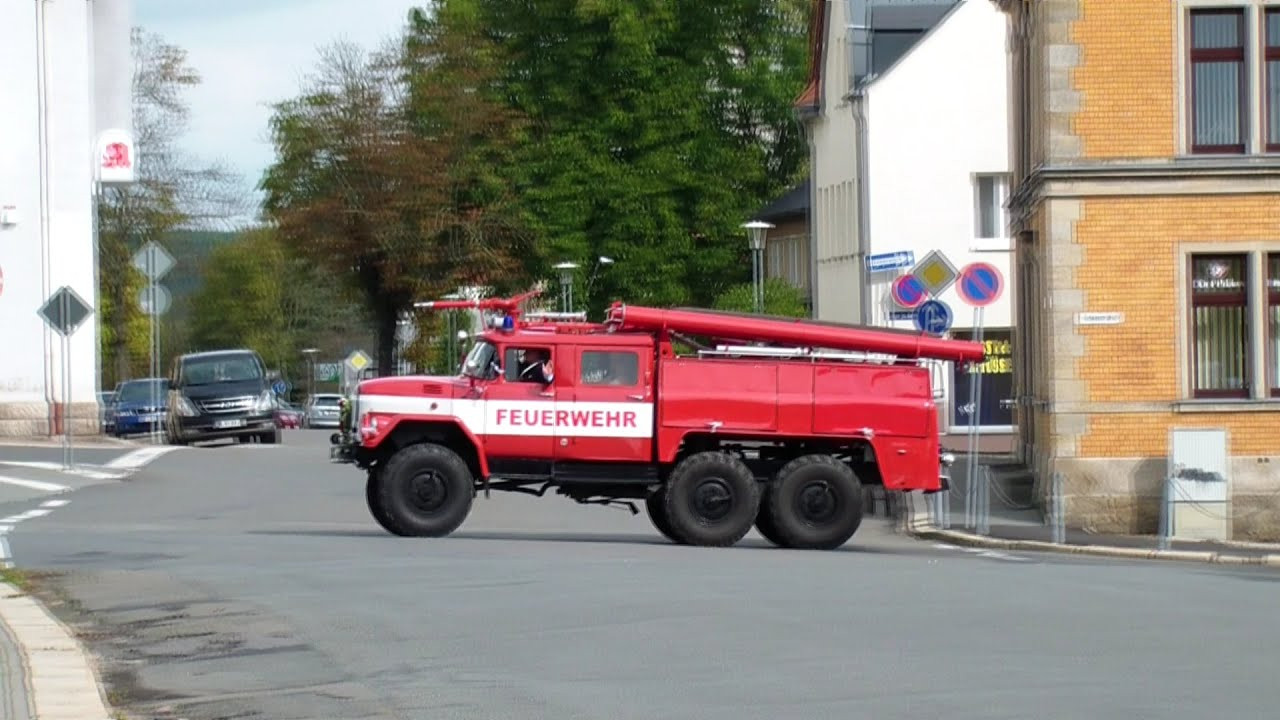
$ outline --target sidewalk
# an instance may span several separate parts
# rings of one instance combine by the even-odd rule
[[[1160,538],[1154,535],[1133,535],[1094,533],[1066,527],[1063,544],[1054,542],[1053,528],[1045,522],[1041,511],[1026,504],[1010,503],[1011,498],[993,490],[989,499],[987,532],[981,535],[975,527],[966,527],[965,507],[967,478],[964,461],[962,457],[955,463],[950,498],[949,528],[942,518],[934,518],[934,504],[930,497],[917,493],[909,493],[899,513],[902,529],[915,536],[954,544],[1005,550],[1016,550],[1144,559],[1176,560],[1224,564],[1280,567],[1280,543],[1220,542],[1170,539],[1165,550],[1160,548]]]
[[[66,627],[56,620],[43,606],[14,585],[0,581],[0,692],[0,717],[18,720],[111,720],[112,716],[107,710],[91,661],[82,647]]]

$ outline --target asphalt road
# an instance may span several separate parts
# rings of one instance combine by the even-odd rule
[[[37,582],[42,595],[103,656],[114,699],[145,720],[423,718],[590,720],[841,718],[1154,718],[1271,717],[1280,703],[1277,669],[1279,573],[1265,570],[969,552],[906,539],[874,517],[841,552],[799,552],[774,549],[753,535],[733,550],[678,547],[661,539],[645,516],[565,500],[494,494],[450,539],[416,540],[389,537],[367,516],[360,473],[325,461],[323,431],[286,431],[286,445],[184,448],[159,458],[126,481],[98,483],[63,495],[70,503],[16,526],[8,538],[19,567],[60,573]]]

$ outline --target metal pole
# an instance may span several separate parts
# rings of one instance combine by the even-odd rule
[[[70,469],[74,467],[74,462],[71,435],[72,413],[71,409],[70,334],[67,332],[62,334],[62,365],[63,401],[64,405],[63,414],[64,454],[63,462],[65,468]],[[62,318],[69,319],[70,297],[69,293],[64,293],[60,300],[62,307]]]
[[[1168,550],[1170,545],[1171,523],[1170,501],[1172,495],[1171,478],[1165,476],[1162,485],[1162,493],[1160,499],[1159,527],[1157,539],[1157,547],[1161,550]]]

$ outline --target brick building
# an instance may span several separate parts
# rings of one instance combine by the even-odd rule
[[[1012,100],[1014,186],[1010,202],[1019,294],[1015,339],[1020,453],[1041,475],[1064,473],[1069,525],[1123,532],[1156,530],[1162,478],[1166,475],[1171,428],[1222,427],[1229,435],[1232,537],[1280,540],[1280,0],[993,0],[1008,16]]]

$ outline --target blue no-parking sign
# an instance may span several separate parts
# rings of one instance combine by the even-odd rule
[[[961,271],[956,285],[958,294],[963,301],[974,307],[983,307],[994,303],[1001,297],[1004,287],[1003,277],[999,270],[991,264],[983,262],[975,262],[964,267]]]

